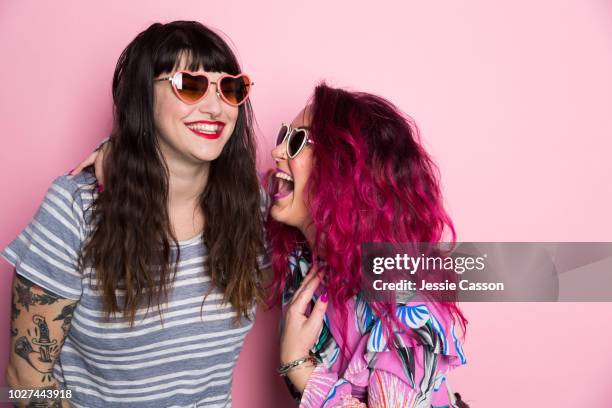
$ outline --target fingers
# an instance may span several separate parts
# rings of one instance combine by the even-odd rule
[[[299,292],[294,295],[294,306],[300,314],[305,314],[308,305],[311,300],[316,289],[319,285],[321,280],[320,276],[315,272],[310,279],[304,284],[303,288]]]
[[[298,296],[309,283],[314,276],[318,275],[318,269],[316,265],[313,265],[307,274],[304,278],[299,287],[294,294],[294,298]]]
[[[95,151],[94,151],[83,161],[73,170],[70,173],[70,175],[76,175],[80,173],[84,168],[89,166],[93,164],[99,152]]]
[[[95,160],[94,167],[97,180],[99,185],[103,186],[104,182],[103,164],[106,153],[107,152],[108,144],[104,144],[98,151],[98,154]]]
[[[319,298],[316,302],[314,307],[312,311],[305,324],[308,329],[313,332],[317,332],[320,330],[323,323],[328,304],[328,295],[325,291]]]
[[[298,298],[303,291],[305,287],[309,284],[312,279],[317,273],[317,271],[316,266],[313,266],[309,271],[300,284],[298,288],[295,292],[293,298],[294,300]]]

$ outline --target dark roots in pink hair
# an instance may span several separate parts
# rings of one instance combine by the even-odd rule
[[[323,83],[316,87],[312,101],[312,113],[311,134],[314,163],[308,184],[309,208],[316,231],[316,247],[310,250],[326,262],[325,281],[329,297],[336,309],[345,312],[344,303],[359,292],[361,275],[361,244],[367,242],[440,242],[446,232],[451,236],[444,239],[455,242],[456,236],[452,222],[443,207],[437,167],[420,144],[418,130],[413,120],[388,101],[376,95],[333,88]],[[296,228],[278,223],[269,219],[269,231],[274,273],[273,290],[270,305],[278,300],[289,278],[287,256],[299,245],[306,245],[304,237]],[[395,302],[370,305],[389,327],[389,320],[383,316],[394,316]],[[458,318],[464,330],[467,321],[454,302],[441,303],[454,319]]]

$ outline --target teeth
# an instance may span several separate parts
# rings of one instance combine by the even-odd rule
[[[294,181],[288,174],[280,172],[276,172],[275,175],[276,178],[282,179],[287,181],[292,182]]]
[[[199,132],[210,133],[217,133],[220,127],[219,125],[209,124],[195,123],[197,124],[191,124],[186,126],[191,129]]]

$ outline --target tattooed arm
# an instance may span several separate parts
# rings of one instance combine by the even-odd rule
[[[9,364],[7,370],[7,381],[10,388],[15,389],[59,389],[59,385],[52,373],[53,368],[69,330],[73,311],[77,301],[62,298],[40,287],[15,272],[12,289],[11,324],[11,343]],[[42,401],[36,400],[27,401],[23,400],[18,406],[34,407],[59,407],[68,406],[67,402],[62,403],[59,399]]]

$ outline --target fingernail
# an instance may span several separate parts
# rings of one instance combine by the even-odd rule
[[[320,300],[323,302],[327,302],[328,300],[328,294],[326,290],[320,297]]]
[[[104,185],[100,183],[99,183],[97,187],[98,193],[102,193],[104,190]]]

